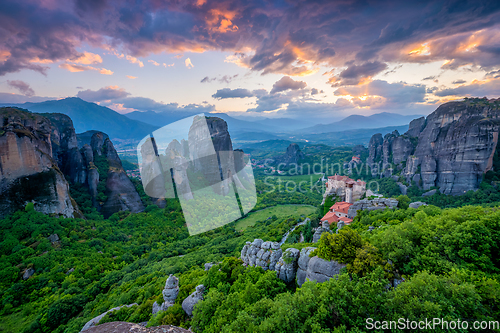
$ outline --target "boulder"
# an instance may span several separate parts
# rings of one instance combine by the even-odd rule
[[[146,328],[144,323],[135,324],[137,323],[123,322],[118,321],[112,322],[104,323],[100,325],[92,327],[85,331],[88,333],[166,333],[164,332],[173,333],[191,333],[191,331],[186,329],[169,325],[164,325],[153,327]]]
[[[195,292],[194,292],[185,299],[182,303],[182,307],[186,314],[191,317],[193,313],[195,305],[200,301],[203,300],[203,294],[206,288],[202,285],[198,285]]]
[[[24,281],[25,280],[26,280],[30,278],[35,272],[36,271],[32,268],[29,268],[25,270],[22,277]]]
[[[52,243],[54,243],[60,240],[58,235],[56,234],[52,234],[48,237],[46,238]]]
[[[291,282],[295,279],[298,265],[298,258],[300,254],[300,250],[293,248],[288,248],[283,254],[276,265],[275,270],[277,274],[277,277],[287,283]]]
[[[437,189],[433,189],[433,190],[428,191],[422,194],[422,197],[425,197],[435,195],[433,194],[437,193]]]
[[[341,269],[345,267],[346,265],[338,263],[338,262],[333,260],[327,261],[316,256],[309,259],[306,274],[306,279],[313,281],[313,280],[321,283],[326,281],[330,279],[334,276],[339,274]]]
[[[301,286],[306,281],[307,275],[307,270],[310,259],[311,259],[309,255],[317,248],[311,247],[306,247],[301,250],[300,253],[298,261],[298,266],[296,276],[296,280],[298,285]]]
[[[133,304],[119,306],[111,309],[88,321],[81,330],[80,332],[86,331],[87,330],[92,327],[97,325],[99,322],[107,313],[116,311],[124,307],[131,307],[135,305],[139,305],[137,303],[133,303]]]
[[[407,186],[400,182],[397,182],[397,186],[398,185],[402,195],[406,195],[407,193]]]
[[[174,275],[170,274],[169,278],[166,280],[165,287],[162,292],[163,297],[165,302],[169,302],[174,303],[179,292],[179,280]]]
[[[313,235],[313,243],[317,243],[320,239],[322,234],[328,232],[330,232],[330,229],[328,228],[322,227],[324,226],[319,226],[316,230],[314,234]]]
[[[423,202],[417,201],[418,202],[413,202],[409,204],[409,208],[415,208],[415,209],[420,207],[421,206],[426,206],[427,204]]]

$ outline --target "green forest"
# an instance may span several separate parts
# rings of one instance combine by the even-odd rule
[[[350,226],[324,234],[318,243],[312,243],[313,233],[324,213],[336,199],[327,197],[325,205],[319,205],[324,189],[319,175],[266,175],[257,173],[256,184],[258,199],[253,211],[237,221],[198,235],[190,237],[178,199],[167,199],[164,209],[155,206],[143,191],[140,180],[132,179],[146,207],[143,213],[118,212],[105,220],[94,207],[85,187],[72,184],[71,194],[87,218],[73,219],[45,215],[35,211],[32,204],[0,221],[0,327],[3,332],[41,333],[52,332],[79,332],[86,322],[114,307],[136,303],[132,306],[107,314],[99,323],[114,321],[148,322],[148,326],[173,325],[191,329],[196,332],[366,332],[366,320],[392,321],[404,318],[417,321],[426,318],[442,318],[448,320],[497,321],[500,313],[500,216],[498,191],[491,183],[498,175],[489,173],[478,191],[455,197],[438,194],[421,198],[422,191],[411,189],[404,197],[392,177],[380,180],[380,193],[399,199],[398,210],[360,211]],[[259,238],[266,241],[279,241],[289,229],[308,217],[310,221],[295,229],[281,248],[302,248],[312,246],[318,248],[311,254],[327,260],[335,260],[345,265],[338,277],[323,283],[307,282],[299,288],[295,281],[288,284],[279,279],[274,271],[265,271],[259,267],[245,267],[239,256],[244,243]],[[180,279],[180,291],[174,306],[152,315],[153,302],[162,303],[162,289],[170,273]],[[180,304],[201,284],[205,285],[204,300],[197,304],[192,318],[186,315]],[[408,204],[416,199],[430,203],[417,209],[409,208]],[[341,148],[337,161],[348,159],[348,153]],[[106,161],[96,160],[98,170],[107,168]],[[106,201],[100,181],[98,201]],[[23,273],[30,270],[35,274],[23,280]],[[204,263],[218,263],[205,272]],[[58,234],[59,240],[51,241],[48,236]],[[291,188],[300,183],[300,190]],[[394,281],[400,281],[395,289]]]

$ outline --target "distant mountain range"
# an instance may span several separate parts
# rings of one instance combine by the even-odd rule
[[[131,119],[109,108],[85,101],[79,98],[72,97],[59,100],[52,100],[39,103],[31,103],[29,102],[17,105],[9,104],[9,106],[17,106],[38,113],[61,113],[67,115],[72,119],[73,125],[77,133],[81,133],[91,130],[96,130],[108,134],[111,139],[140,139],[158,128],[158,126],[147,124],[141,121]]]
[[[420,116],[408,116],[386,112],[368,116],[352,115],[336,122],[311,126],[310,122],[287,118],[255,118],[248,117],[246,121],[240,117],[236,118],[223,113],[211,113],[205,115],[225,119],[234,144],[241,145],[276,139],[307,142],[319,142],[332,145],[338,145],[367,143],[372,134],[379,133],[387,133],[397,129],[401,131],[412,120]],[[163,126],[198,113],[186,112],[162,112],[148,111],[142,112],[136,111],[123,115],[109,108],[85,101],[79,98],[73,97],[59,100],[53,100],[37,103],[30,102],[14,105],[8,105],[24,108],[37,113],[60,113],[70,116],[77,134],[92,130],[101,131],[109,135],[110,139],[137,140]]]
[[[143,112],[135,111],[130,113],[126,114],[127,117],[134,120],[161,127],[174,122],[178,120],[198,114],[199,113],[181,112],[163,112],[147,111]],[[232,133],[244,131],[259,132],[274,132],[277,130],[271,125],[266,125],[265,123],[248,121],[237,119],[230,116],[224,113],[205,113],[206,116],[218,117],[226,121],[229,129]]]
[[[421,117],[421,115],[403,115],[392,113],[384,112],[382,113],[374,114],[370,116],[354,115],[349,116],[339,121],[327,124],[321,124],[306,128],[299,131],[301,133],[309,133],[313,134],[323,133],[338,132],[356,129],[362,129],[381,128],[391,126],[400,126],[409,124],[411,120]]]

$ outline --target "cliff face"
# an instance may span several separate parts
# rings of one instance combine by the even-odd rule
[[[297,143],[293,143],[288,146],[286,151],[285,154],[280,156],[275,159],[274,164],[279,165],[277,164],[283,163],[287,165],[299,164],[297,163],[306,156],[304,154],[300,149],[300,148]]]
[[[377,153],[380,145],[379,138],[374,136],[370,142],[370,156],[366,162],[376,164],[372,171],[383,176],[387,176],[394,172],[400,172],[409,184],[413,181],[425,190],[437,185],[442,193],[455,195],[462,194],[469,190],[476,190],[481,182],[483,174],[491,169],[493,165],[493,158],[497,145],[500,126],[500,102],[493,100],[478,99],[461,102],[450,102],[442,105],[425,119],[420,118],[411,122],[408,132],[401,136],[394,133],[385,137],[382,144],[383,148],[383,159]]]
[[[77,137],[70,118],[62,114],[35,114],[14,108],[0,108],[1,127],[0,132],[0,217],[25,207],[28,202],[33,202],[36,210],[45,213],[61,214],[67,217],[83,217],[77,205],[69,194],[69,184],[66,177],[73,183],[86,184],[93,199],[94,206],[101,210],[101,205],[96,201],[99,176],[94,156],[104,154],[109,165],[108,178],[106,184],[106,194],[108,198],[102,207],[105,218],[117,211],[128,209],[133,212],[141,211],[144,207],[133,185],[124,172],[119,158],[111,142],[103,133],[94,133],[91,144],[79,149]]]
[[[4,216],[25,207],[28,202],[33,202],[36,210],[45,213],[51,213],[60,214],[66,217],[77,217],[81,215],[76,204],[69,195],[69,186],[63,174],[58,166],[58,160],[53,158],[53,150],[52,140],[59,140],[58,133],[54,133],[52,125],[47,118],[12,108],[0,108],[0,117],[2,126],[0,130],[0,217]]]
[[[107,199],[102,206],[101,212],[106,218],[116,212],[124,210],[129,210],[133,213],[144,211],[144,207],[140,198],[134,186],[128,177],[122,166],[121,161],[112,143],[109,139],[105,139],[101,149],[108,162],[109,166],[106,183],[106,190],[105,192]],[[102,133],[98,133],[93,136],[102,136]],[[96,151],[97,151],[97,147],[91,147]]]

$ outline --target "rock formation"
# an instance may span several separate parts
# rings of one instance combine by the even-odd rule
[[[198,285],[195,292],[194,292],[185,299],[182,303],[182,307],[186,314],[191,317],[193,314],[194,308],[197,303],[202,300],[203,300],[203,294],[206,288],[202,285]]]
[[[275,267],[276,272],[278,277],[285,282],[288,283],[294,280],[296,276],[298,265],[299,254],[300,254],[299,250],[294,248],[288,248],[282,255]]]
[[[438,187],[441,193],[455,195],[462,194],[470,190],[476,190],[482,180],[482,175],[493,168],[493,157],[497,147],[500,128],[500,112],[498,103],[484,99],[469,99],[459,102],[448,102],[439,107],[425,119],[421,117],[412,121],[407,132],[403,135],[395,133],[386,136],[381,141],[381,134],[376,134],[370,139],[368,163],[371,167],[372,174],[386,177],[393,173],[400,174],[410,186],[413,183],[423,189],[428,190],[433,187]]]
[[[22,277],[24,281],[25,280],[26,280],[30,278],[35,272],[36,271],[32,268],[29,268],[25,270]]]
[[[287,283],[291,283],[295,278],[297,283],[300,287],[308,279],[312,281],[323,282],[339,274],[341,269],[346,266],[335,261],[327,261],[316,257],[310,257],[311,253],[317,248],[309,247],[300,250],[293,248],[289,248],[283,252],[277,249],[272,252],[273,248],[269,249],[266,243],[274,245],[278,243],[264,242],[260,239],[255,239],[254,242],[248,242],[243,248],[241,252],[241,257],[245,265],[254,266],[259,266],[266,270],[267,269],[276,271],[277,277]],[[259,253],[268,253],[263,257],[274,258],[266,261],[270,265],[257,265]],[[275,263],[273,266],[270,262]]]
[[[357,210],[366,210],[370,211],[375,210],[382,210],[388,208],[392,209],[397,208],[399,202],[395,199],[387,198],[377,198],[372,200],[366,199],[356,201],[353,205],[349,207],[348,213],[348,217],[352,219],[357,215]]]
[[[171,274],[167,279],[162,293],[164,301],[160,306],[156,301],[153,305],[152,314],[156,314],[159,311],[164,311],[175,304],[175,301],[179,292],[179,281],[176,277]]]
[[[53,125],[47,118],[37,114],[33,114],[16,108],[0,108],[0,117],[2,126],[0,130],[0,218],[25,207],[27,203],[33,202],[35,210],[48,214],[52,213],[68,217],[78,217],[83,216],[69,194],[69,185],[59,166],[58,149],[53,149],[53,141],[66,141],[63,135],[64,131],[55,131]]]
[[[310,255],[317,248],[313,247],[306,247],[301,250],[299,255],[297,272],[296,275],[297,284],[300,286],[306,281],[308,265],[311,258]]]
[[[282,250],[277,242],[264,242],[260,239],[256,239],[252,242],[246,242],[241,252],[241,258],[245,265],[254,266],[259,266],[266,270],[275,270],[275,267],[282,255]]]
[[[317,243],[320,239],[322,234],[326,232],[330,232],[330,228],[328,223],[327,221],[323,221],[322,225],[321,225],[317,228],[316,229],[314,234],[313,235],[313,243]]]
[[[139,305],[137,303],[133,303],[133,304],[119,306],[111,309],[103,313],[98,316],[93,318],[87,322],[81,330],[80,332],[86,331],[87,330],[92,327],[96,326],[103,317],[108,313],[116,311],[124,307],[130,307]]]
[[[101,208],[101,212],[105,218],[106,218],[116,212],[124,210],[130,210],[133,214],[144,210],[144,206],[134,186],[128,177],[122,166],[121,161],[112,143],[109,139],[105,139],[102,145],[102,155],[106,157],[109,167],[107,175],[105,196],[106,195],[107,199],[103,204]],[[92,146],[94,152],[100,153],[100,140],[95,140],[95,146]],[[93,137],[104,138],[100,132],[93,135]],[[90,184],[91,179],[89,179]]]
[[[307,280],[314,281],[321,283],[326,281],[330,279],[336,275],[340,274],[340,270],[347,266],[339,263],[334,260],[328,261],[315,256],[310,258],[307,264],[307,267],[305,271],[305,278],[303,281],[302,278],[304,273],[301,273],[300,278],[301,276],[300,282],[297,276],[297,283],[301,286],[303,282]]]
[[[420,207],[421,206],[426,206],[427,204],[423,202],[417,201],[418,202],[413,202],[409,204],[409,208],[415,208],[415,209]]]
[[[192,333],[189,330],[182,328],[169,325],[164,325],[153,327],[146,328],[140,324],[125,322],[110,322],[89,328],[86,332],[89,333],[166,333],[164,332],[173,333]]]
[[[66,178],[72,183],[87,184],[94,206],[106,217],[120,210],[140,211],[144,208],[137,192],[121,166],[121,162],[110,140],[102,132],[94,132],[90,141],[79,150],[78,141],[71,119],[64,114],[34,114],[27,111],[14,108],[0,108],[0,116],[3,125],[0,136],[0,217],[23,208],[29,202],[33,202],[35,210],[45,213],[53,213],[69,217],[84,217],[69,193],[69,184]],[[102,205],[96,201],[99,173],[95,164],[96,156],[104,156],[109,166],[107,181],[105,185],[107,200]]]
[[[273,164],[279,165],[281,163],[287,165],[287,166],[292,165],[298,164],[300,160],[304,158],[305,156],[304,154],[296,143],[293,143],[288,146],[286,151],[284,155],[279,156],[275,158]]]

